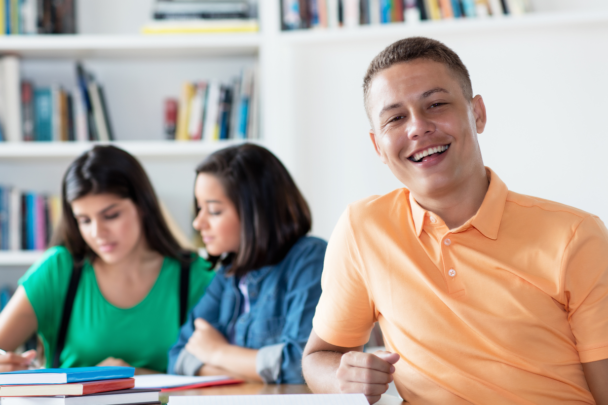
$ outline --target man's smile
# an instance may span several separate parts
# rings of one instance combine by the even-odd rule
[[[445,145],[438,145],[427,147],[418,151],[414,152],[413,154],[408,157],[408,159],[416,163],[419,163],[425,161],[425,158],[436,154],[439,155],[445,153],[449,149],[450,143]]]

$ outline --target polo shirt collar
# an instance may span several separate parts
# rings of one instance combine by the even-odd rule
[[[495,240],[497,237],[507,197],[508,190],[505,184],[490,168],[486,167],[486,171],[490,182],[488,190],[480,208],[474,217],[471,219],[470,224],[473,226],[486,237]],[[410,191],[409,198],[412,216],[417,236],[420,237],[423,229],[425,217],[427,213],[415,200]]]

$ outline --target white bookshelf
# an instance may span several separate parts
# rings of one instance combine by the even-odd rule
[[[8,36],[0,37],[0,53],[9,53],[25,58],[67,59],[98,58],[176,57],[243,56],[254,56],[258,54],[261,43],[260,35],[255,32],[245,34],[173,35],[60,35]]]
[[[30,266],[43,255],[43,251],[2,251],[0,254],[0,266]]]
[[[282,42],[289,45],[340,42],[351,42],[363,40],[380,40],[393,37],[447,35],[451,34],[472,33],[487,34],[502,31],[513,31],[528,28],[541,29],[545,28],[586,26],[599,24],[604,25],[608,24],[608,8],[606,10],[558,11],[533,12],[517,16],[508,15],[496,17],[447,19],[443,20],[433,20],[375,25],[365,25],[349,28],[336,28],[283,31],[280,36]]]
[[[139,158],[197,158],[208,155],[216,151],[226,147],[252,141],[236,140],[227,140],[223,141],[127,141],[105,142],[34,142],[0,143],[0,159],[6,160],[13,159],[17,160],[47,158],[72,159],[78,156],[95,145],[111,144],[123,149]]]

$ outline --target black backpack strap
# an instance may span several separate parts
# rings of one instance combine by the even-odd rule
[[[82,272],[82,261],[77,261],[75,258],[75,263],[73,269],[69,284],[64,303],[62,316],[57,338],[57,343],[53,358],[52,367],[57,369],[60,365],[60,357],[65,345],[68,327],[69,325],[75,297]]]
[[[182,260],[180,266],[180,273],[179,296],[179,319],[178,317],[180,327],[185,323],[187,314],[188,306],[189,291],[190,271],[190,264],[186,260]]]

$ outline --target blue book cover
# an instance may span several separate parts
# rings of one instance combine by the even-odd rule
[[[52,118],[53,114],[52,107],[53,106],[52,99],[52,93],[50,88],[38,88],[34,90],[34,105],[35,115],[34,113],[35,120],[34,124],[35,130],[35,141],[52,141],[52,135],[53,131]]]
[[[248,117],[249,103],[249,99],[246,97],[241,100],[239,119],[239,125],[238,123],[237,133],[238,139],[247,139],[247,131]]]
[[[104,380],[128,378],[133,377],[135,369],[131,367],[104,366],[100,367],[55,368],[31,370],[26,370],[10,372],[0,373],[0,385],[33,384],[60,384]]]
[[[27,250],[35,250],[35,240],[36,219],[36,195],[33,193],[27,193],[26,198],[26,220]]]
[[[466,17],[476,17],[476,7],[475,0],[462,0],[463,9]]]
[[[461,18],[462,16],[462,11],[461,7],[460,0],[451,0],[453,11],[454,17],[457,18]]]

